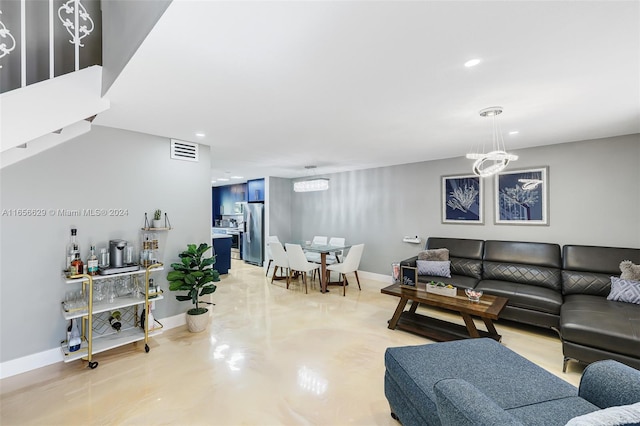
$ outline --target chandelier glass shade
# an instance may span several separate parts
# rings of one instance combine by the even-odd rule
[[[301,180],[303,181],[294,182],[294,188],[293,186],[295,192],[304,192],[323,191],[329,189],[329,179],[325,178],[313,178],[315,179]]]
[[[484,109],[480,111],[480,117],[491,117],[492,121],[492,146],[491,151],[485,152],[484,144],[481,150],[479,149],[474,152],[466,154],[466,158],[475,160],[472,168],[473,173],[481,177],[487,177],[495,174],[505,169],[509,162],[517,160],[518,156],[507,152],[498,121],[497,116],[503,112],[502,107],[497,106]]]

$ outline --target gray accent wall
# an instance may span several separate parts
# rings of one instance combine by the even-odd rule
[[[278,236],[281,242],[291,241],[292,235],[291,219],[292,207],[291,201],[292,199],[292,192],[291,188],[292,184],[290,179],[274,177],[267,177],[268,181],[269,197],[266,206],[267,210],[268,226],[265,236],[274,235]]]
[[[102,1],[103,49],[103,80],[102,95],[106,93],[142,43],[169,6],[172,0],[110,0]]]
[[[325,175],[330,179],[330,189],[325,192],[293,193],[291,179],[288,184],[291,201],[291,241],[310,240],[314,235],[343,236],[349,244],[366,243],[360,270],[390,275],[390,264],[417,254],[428,236],[482,239],[511,240],[640,248],[640,134],[561,144],[518,150],[519,160],[509,165],[509,170],[543,166],[549,166],[549,226],[494,225],[494,179],[485,179],[484,225],[446,224],[441,223],[441,176],[446,175],[469,174],[472,162],[463,157]],[[423,237],[421,245],[401,242],[404,235]],[[272,193],[270,203],[278,203],[277,193]],[[270,234],[277,235],[280,230],[272,225]],[[279,221],[285,224],[284,212]]]
[[[155,316],[160,319],[186,312],[190,304],[175,301],[175,293],[168,291],[166,277],[169,263],[179,261],[177,254],[189,243],[210,242],[211,195],[210,184],[210,148],[200,144],[200,162],[170,160],[170,139],[94,125],[90,132],[68,142],[0,170],[0,236],[0,331],[2,338],[0,357],[2,362],[56,348],[65,337],[66,324],[61,315],[60,304],[73,285],[65,283],[62,277],[65,249],[72,225],[76,225],[84,262],[92,241],[99,247],[108,244],[109,239],[126,239],[139,251],[144,215],[158,208],[167,213],[174,229],[159,234],[160,254],[166,266],[165,271],[154,274],[157,282],[165,291],[165,299],[156,304]],[[50,209],[114,209],[127,211],[121,216],[64,216],[50,213]],[[18,216],[8,213],[13,209],[45,209],[45,216]]]

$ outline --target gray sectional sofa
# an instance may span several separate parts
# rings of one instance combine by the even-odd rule
[[[425,249],[448,248],[451,264],[451,278],[432,276],[419,276],[419,282],[442,281],[463,288],[479,288],[486,293],[509,298],[509,302],[502,313],[500,318],[557,330],[563,342],[564,366],[572,359],[586,363],[604,359],[614,359],[640,370],[640,305],[606,300],[610,290],[610,276],[620,276],[619,263],[625,259],[640,265],[640,249],[568,245],[562,248],[556,244],[532,242],[500,241],[429,237]],[[417,256],[401,261],[404,266],[416,266]]]
[[[527,360],[491,339],[483,338],[406,347],[388,348],[385,353],[385,365],[384,390],[391,409],[392,416],[405,426],[420,425],[450,425],[454,426],[479,425],[564,425],[576,417],[585,415],[599,417],[588,424],[606,424],[616,414],[626,413],[640,422],[640,372],[613,360],[596,362],[586,367],[578,389]]]

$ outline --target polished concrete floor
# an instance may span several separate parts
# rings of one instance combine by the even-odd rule
[[[183,327],[172,329],[151,340],[151,352],[146,355],[142,344],[132,344],[97,355],[98,369],[90,370],[83,361],[49,366],[0,381],[0,425],[87,425],[91,424],[158,425],[398,425],[390,416],[383,390],[384,351],[387,347],[431,343],[426,339],[405,332],[386,329],[399,299],[379,293],[386,283],[361,279],[362,292],[354,285],[348,286],[346,297],[333,286],[328,294],[321,294],[316,283],[307,295],[302,284],[294,284],[286,291],[284,280],[269,284],[262,269],[234,261],[231,273],[224,276],[212,298],[215,303],[208,331],[193,335]],[[497,329],[503,336],[503,344],[574,385],[578,384],[582,367],[572,362],[567,373],[562,373],[561,344],[555,333],[498,321]],[[441,318],[458,319],[443,312],[433,312]]]

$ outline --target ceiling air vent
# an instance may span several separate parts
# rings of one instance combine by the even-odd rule
[[[171,139],[171,159],[175,159],[182,160],[198,162],[198,144],[194,143]]]

